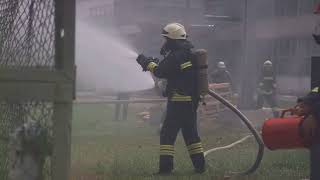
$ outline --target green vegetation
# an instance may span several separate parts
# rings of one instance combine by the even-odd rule
[[[74,106],[72,138],[72,180],[111,180],[115,179],[124,180],[149,180],[157,179],[174,180],[178,179],[185,180],[193,179],[216,180],[223,179],[225,173],[231,171],[242,171],[249,167],[255,159],[257,148],[252,139],[232,149],[218,152],[210,154],[207,158],[209,167],[207,173],[200,175],[194,174],[191,162],[181,136],[179,136],[176,144],[175,171],[172,176],[153,176],[152,174],[157,171],[158,163],[158,157],[159,137],[157,133],[157,127],[153,127],[146,123],[140,122],[135,114],[143,109],[136,106],[130,109],[128,121],[116,122],[113,121],[113,107],[106,105],[83,105],[78,104]],[[299,180],[308,176],[308,151],[298,150],[284,151],[273,152],[267,151],[261,166],[257,172],[250,176],[236,179],[251,180]],[[206,149],[228,144],[245,136],[249,133],[242,128],[231,128],[224,125],[211,123],[211,125],[201,126],[202,141]]]
[[[7,158],[6,153],[7,155],[6,151],[7,153],[6,147],[7,147],[5,143],[4,142],[0,140],[0,179],[5,179],[7,176],[7,166],[6,168],[7,163],[5,162],[7,162]]]

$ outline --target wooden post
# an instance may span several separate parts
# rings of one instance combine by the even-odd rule
[[[120,117],[120,112],[121,104],[115,104],[115,112],[114,121],[119,121]]]
[[[128,106],[129,103],[128,102],[124,102],[122,103],[117,103],[115,106],[115,114],[114,121],[120,121],[120,119],[124,121],[125,120],[127,120]],[[127,101],[131,98],[129,98],[129,94],[128,93],[120,92],[117,96],[117,100],[122,100]],[[121,115],[120,116],[120,111],[121,111]],[[122,112],[121,110],[122,109]]]
[[[124,103],[126,104],[123,104],[122,115],[122,121],[126,121],[127,120],[128,110],[128,103]]]
[[[120,111],[122,103],[121,105],[120,103],[118,104],[119,103],[115,104],[115,110],[114,121],[119,121],[120,117]],[[119,100],[121,100],[120,94],[118,94],[116,99]]]
[[[125,103],[123,104],[122,115],[122,119],[123,121],[127,120],[128,111],[128,107],[129,103]],[[124,93],[126,94],[123,94],[122,99],[123,100],[129,100],[130,98],[128,93]]]

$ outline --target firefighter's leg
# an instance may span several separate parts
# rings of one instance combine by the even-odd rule
[[[191,102],[186,102],[183,107],[183,108],[180,109],[181,113],[181,117],[179,119],[181,120],[182,126],[182,133],[186,144],[194,167],[196,171],[197,172],[201,173],[205,171],[205,166],[204,151],[200,138],[198,134],[197,125],[197,113],[196,108],[194,105],[193,107]]]
[[[270,95],[266,97],[266,98],[268,102],[268,103],[272,109],[273,116],[275,117],[279,117],[279,112],[277,106],[276,95]]]
[[[310,150],[311,151],[310,158],[311,156],[310,162],[311,160],[310,173],[310,180],[319,180],[320,178],[320,173],[319,169],[320,165],[320,143],[317,143],[313,144]]]
[[[173,169],[174,148],[174,144],[177,136],[177,134],[180,128],[176,116],[177,118],[177,109],[179,109],[175,107],[175,104],[169,102],[167,106],[167,113],[160,132],[160,156],[159,169],[159,173],[170,173]]]
[[[258,94],[257,97],[257,109],[262,109],[264,102],[264,98],[262,94]]]

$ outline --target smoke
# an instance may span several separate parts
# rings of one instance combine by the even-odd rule
[[[77,76],[77,90],[94,90],[98,92],[123,92],[141,90],[152,88],[154,84],[152,77],[149,73],[142,72],[141,67],[137,64],[135,60],[138,55],[126,45],[126,43],[117,38],[114,33],[101,31],[98,28],[79,20],[76,26],[76,54]]]

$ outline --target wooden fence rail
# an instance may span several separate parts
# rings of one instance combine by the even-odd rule
[[[143,99],[132,99],[128,96],[119,95],[116,99],[93,98],[95,99],[83,99],[79,98],[73,103],[78,104],[115,104],[114,120],[117,121],[122,120],[126,120],[129,106],[129,104],[153,104],[166,103],[167,99],[165,98]],[[199,108],[200,120],[214,119],[217,117],[218,113],[226,110],[226,108],[219,102],[215,99],[207,95],[204,100],[206,106],[200,106]],[[230,84],[226,83],[222,83],[220,84],[209,84],[209,88],[219,93],[223,97],[235,104],[235,100],[233,94],[231,90]]]

